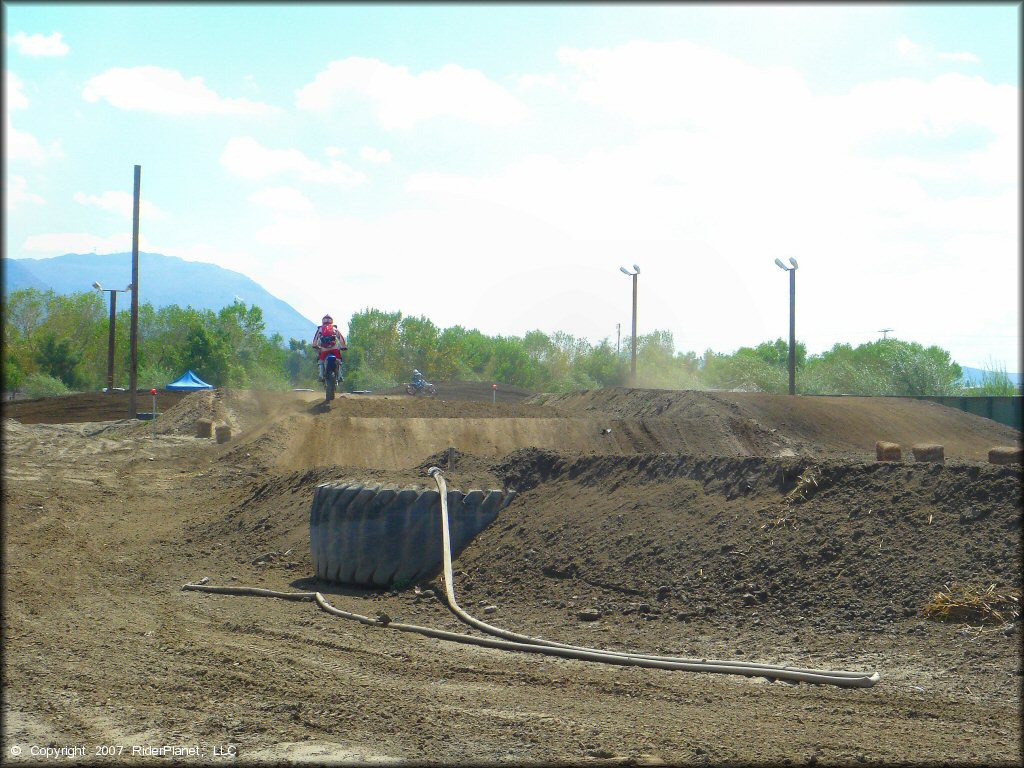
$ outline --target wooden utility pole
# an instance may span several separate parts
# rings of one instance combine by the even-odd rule
[[[137,383],[138,308],[139,283],[138,268],[139,218],[141,165],[134,165],[134,195],[133,218],[132,255],[132,272],[130,326],[129,398],[129,418],[134,419],[137,415],[136,391]]]

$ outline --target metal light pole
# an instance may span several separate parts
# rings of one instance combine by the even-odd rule
[[[624,267],[620,267],[620,271],[627,275],[632,277],[633,298],[632,311],[632,343],[631,366],[631,385],[635,386],[636,382],[636,366],[637,344],[636,326],[637,316],[637,277],[640,271],[638,265],[634,264],[633,267],[635,271],[631,273]]]
[[[132,240],[132,270],[131,297],[129,369],[129,418],[134,420],[137,416],[136,397],[137,376],[138,312],[139,307],[138,296],[139,277],[138,270],[139,222],[141,165],[134,165],[133,235]]]
[[[106,292],[110,293],[109,306],[108,352],[107,361],[107,393],[113,395],[114,367],[115,331],[116,301],[116,293],[121,292],[127,292],[131,290],[131,285],[123,289],[104,289],[99,282],[93,282],[92,287],[101,292]]]
[[[795,273],[798,268],[798,262],[793,258],[788,259],[792,267],[787,267],[780,259],[776,258],[775,264],[785,271],[789,272],[790,284],[790,324],[789,347],[788,363],[789,373],[789,395],[795,395],[795,389]]]

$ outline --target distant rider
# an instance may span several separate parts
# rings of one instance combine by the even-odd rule
[[[424,376],[417,370],[419,369],[414,369],[412,376],[412,385],[418,389],[421,389],[425,382]]]
[[[340,352],[347,350],[345,339],[333,322],[333,318],[327,313],[322,319],[322,324],[316,330],[312,344],[318,352],[318,381],[324,381],[324,359],[333,350],[337,350],[337,355],[339,362],[341,358]]]

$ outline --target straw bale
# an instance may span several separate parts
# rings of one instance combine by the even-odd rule
[[[1024,450],[1020,447],[1003,446],[990,449],[988,453],[988,462],[995,464],[1010,464],[1015,463],[1019,464],[1024,463]]]
[[[902,450],[900,445],[895,443],[883,441],[876,441],[876,461],[902,461]]]
[[[216,425],[215,431],[217,443],[224,443],[230,441],[231,437],[231,426],[225,423],[220,423]]]
[[[200,418],[195,421],[196,433],[196,437],[203,438],[211,438],[213,435],[213,421],[208,418]]]
[[[944,463],[944,445],[924,443],[919,443],[912,446],[912,451],[915,461],[922,462],[931,462]]]

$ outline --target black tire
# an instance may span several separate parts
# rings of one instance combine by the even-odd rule
[[[410,384],[406,384],[405,387],[406,394],[411,395],[415,395],[416,391],[414,386]]]
[[[436,387],[432,384],[425,384],[424,391],[427,396],[432,397],[436,396]]]
[[[326,402],[329,402],[333,400],[335,396],[335,389],[336,383],[332,374],[328,374],[325,379]]]
[[[310,552],[313,569],[317,579],[376,587],[396,586],[403,588],[439,573],[442,566],[440,508],[439,493],[435,490],[339,482],[316,486],[310,516]],[[453,558],[481,531],[489,525],[512,499],[514,492],[473,490],[465,492],[449,490],[448,502]]]

